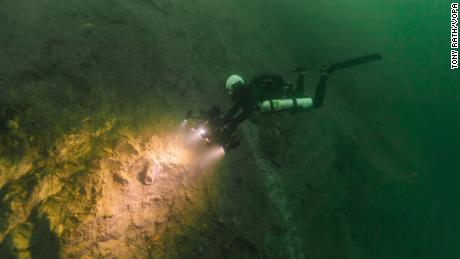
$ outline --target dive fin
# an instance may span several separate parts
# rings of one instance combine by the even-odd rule
[[[323,70],[329,73],[331,73],[335,71],[336,70],[354,66],[366,63],[377,60],[382,59],[382,56],[379,54],[371,54],[373,55],[368,55],[344,61],[338,62],[324,66],[322,69]]]

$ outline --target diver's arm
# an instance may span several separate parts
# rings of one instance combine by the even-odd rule
[[[226,121],[230,120],[238,111],[241,107],[241,104],[239,103],[235,103],[231,109],[224,115],[223,120]]]
[[[224,122],[225,126],[223,127],[226,127],[230,129],[234,129],[241,123],[248,118],[250,114],[252,111],[252,109],[248,107],[241,104],[239,106],[238,104],[238,109],[234,109],[230,110],[224,118]],[[239,110],[239,112],[235,117],[235,115]],[[232,116],[227,116],[227,115],[231,115]],[[237,106],[236,104],[234,107]],[[232,114],[229,113],[232,112]]]
[[[248,107],[243,107],[242,111],[235,117],[231,119],[229,124],[234,127],[241,123],[248,118],[251,112],[252,112],[252,108]]]

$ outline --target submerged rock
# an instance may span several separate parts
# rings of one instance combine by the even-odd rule
[[[113,172],[113,178],[114,182],[118,183],[122,185],[128,185],[129,183],[129,179],[124,171],[115,171],[117,172]]]
[[[163,167],[158,163],[154,161],[149,161],[144,164],[143,172],[142,170],[141,175],[141,182],[146,185],[150,185],[155,183],[160,176],[160,174],[163,170]]]

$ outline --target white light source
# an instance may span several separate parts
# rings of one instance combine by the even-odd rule
[[[205,128],[201,128],[199,129],[200,135],[206,134],[206,129]]]

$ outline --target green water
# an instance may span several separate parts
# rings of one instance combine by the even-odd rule
[[[23,157],[34,159],[33,168],[41,168],[63,136],[70,132],[89,137],[69,160],[82,181],[62,180],[62,190],[82,190],[94,181],[88,170],[100,153],[87,151],[98,145],[109,147],[120,139],[119,128],[139,134],[158,130],[164,121],[174,125],[190,109],[199,110],[218,103],[224,109],[230,107],[230,100],[218,92],[228,74],[240,73],[247,78],[266,71],[281,74],[292,81],[296,77],[288,70],[299,64],[317,66],[366,54],[381,53],[383,60],[336,72],[329,79],[324,107],[309,114],[265,117],[255,114],[242,130],[247,134],[242,146],[225,157],[223,169],[214,176],[216,197],[210,197],[213,206],[186,237],[188,256],[197,256],[197,244],[208,244],[209,255],[220,255],[233,244],[237,252],[227,258],[238,258],[239,253],[252,257],[285,258],[288,254],[295,258],[460,258],[458,239],[460,211],[460,155],[460,70],[450,71],[450,2],[421,0],[396,1],[356,0],[312,1],[290,0],[181,1],[139,0],[127,1],[111,0],[68,2],[62,1],[2,0],[0,4],[0,109],[1,165],[20,162]],[[0,258],[17,255],[11,244],[22,238],[21,229],[27,229],[34,238],[21,244],[38,258],[48,256],[36,246],[27,247],[29,242],[40,240],[55,254],[74,255],[80,252],[72,249],[74,239],[58,235],[47,213],[46,201],[39,197],[33,206],[26,202],[35,184],[49,184],[32,169],[22,179],[12,169],[0,173],[0,216],[1,222]],[[8,232],[9,224],[17,219],[9,210],[10,189],[24,196],[16,201],[26,223]],[[65,192],[56,197],[77,207],[95,209],[96,204],[81,191],[78,202],[61,199],[74,195]],[[264,184],[264,170],[253,169],[272,160],[277,184]],[[319,74],[315,69],[306,79],[307,94],[312,94]],[[5,107],[13,107],[20,125],[12,130],[5,122],[14,117]],[[208,224],[218,238],[202,234]],[[56,209],[55,214],[73,215],[73,211]],[[48,168],[61,172],[61,163],[51,164]],[[170,242],[169,258],[177,258]],[[258,138],[250,138],[251,130],[258,129]],[[230,235],[244,232],[232,243]],[[267,196],[286,195],[277,200]],[[296,245],[295,252],[287,253],[291,246]]]
[[[327,54],[332,56],[338,53],[357,52],[361,50],[375,50],[383,54],[385,60],[380,72],[371,80],[358,82],[362,90],[360,101],[368,116],[377,120],[391,117],[390,123],[381,125],[382,130],[393,128],[404,129],[418,144],[428,167],[422,169],[428,176],[426,186],[433,199],[431,204],[418,204],[409,190],[392,190],[400,194],[393,197],[391,193],[382,194],[382,202],[386,202],[395,211],[391,218],[383,219],[377,214],[368,217],[376,222],[384,221],[387,225],[381,227],[386,236],[379,240],[372,241],[372,233],[364,234],[364,244],[373,246],[372,252],[376,258],[459,258],[460,254],[455,237],[460,229],[458,219],[460,215],[460,197],[458,185],[460,181],[458,165],[459,161],[458,150],[460,146],[460,70],[450,71],[450,1],[329,1],[325,3],[309,3],[297,11],[303,18],[293,22],[298,29],[305,28],[304,41],[309,49],[325,49]],[[429,230],[423,236],[419,230],[424,228]],[[391,102],[380,101],[374,96],[376,95]],[[366,98],[372,98],[372,102],[367,102]]]

